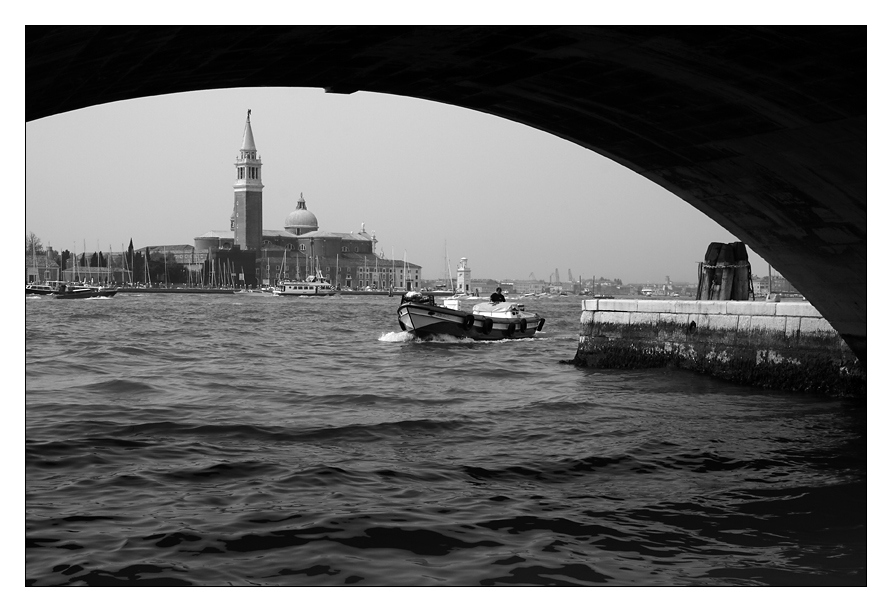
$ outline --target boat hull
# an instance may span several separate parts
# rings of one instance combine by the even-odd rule
[[[25,295],[51,295],[55,293],[55,289],[49,287],[43,286],[30,286],[26,285],[25,290]]]
[[[319,297],[332,296],[337,294],[337,291],[333,290],[305,291],[295,290],[291,291],[285,290],[277,290],[273,292],[275,295],[301,297]]]
[[[397,312],[401,329],[411,332],[421,338],[437,335],[446,335],[477,340],[495,340],[525,338],[531,338],[543,327],[545,319],[535,314],[522,313],[515,317],[492,317],[444,307],[433,304],[406,303],[400,305]]]
[[[88,289],[78,289],[71,291],[58,292],[54,294],[55,299],[83,299],[99,297],[112,297],[117,293],[117,289],[97,288],[92,288]]]

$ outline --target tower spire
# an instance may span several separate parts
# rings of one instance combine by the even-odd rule
[[[251,110],[248,109],[245,128],[244,129],[242,145],[240,151],[245,152],[256,152],[256,147],[254,140],[253,133],[250,120]]]

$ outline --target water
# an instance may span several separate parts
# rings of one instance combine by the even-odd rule
[[[528,300],[527,309],[548,318],[543,332],[534,339],[481,343],[453,340],[418,342],[398,329],[397,298],[358,295],[326,298],[121,294],[109,300],[26,299],[26,584],[44,585],[866,585],[866,402],[807,396],[741,387],[679,370],[595,371],[561,363],[574,357],[579,328],[579,298]]]

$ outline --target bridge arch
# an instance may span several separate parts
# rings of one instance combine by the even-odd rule
[[[796,286],[842,335],[857,355],[866,363],[867,321],[867,27],[856,26],[760,27],[682,27],[494,26],[118,27],[26,27],[26,121],[103,103],[171,93],[235,87],[314,87],[341,94],[364,91],[415,97],[489,113],[551,133],[612,159],[673,192],[743,241]]]

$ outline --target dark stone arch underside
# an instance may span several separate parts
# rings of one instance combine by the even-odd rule
[[[62,27],[26,27],[26,121],[103,103],[169,93],[236,87],[315,87],[346,95],[359,90],[416,97],[486,112],[552,133],[614,160],[670,190],[727,229],[777,269],[813,303],[866,364],[867,308],[867,26],[744,27],[740,26],[643,26],[621,27],[549,26]]]

